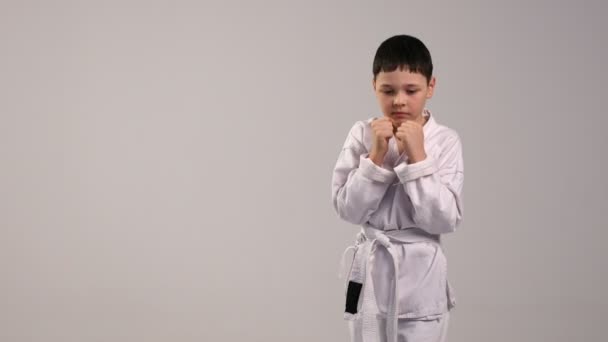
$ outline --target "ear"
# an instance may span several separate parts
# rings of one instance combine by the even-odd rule
[[[429,82],[428,87],[426,98],[429,99],[433,96],[435,88],[436,82],[436,78],[433,76]]]
[[[376,89],[376,82],[375,78],[372,78],[372,85],[374,92]]]

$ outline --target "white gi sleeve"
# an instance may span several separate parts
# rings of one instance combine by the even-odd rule
[[[361,140],[356,136],[362,136],[361,132],[363,128],[360,122],[353,126],[346,139],[333,171],[332,182],[332,198],[334,207],[339,217],[348,222],[359,225],[368,221],[370,217],[377,209],[388,187],[397,179],[394,172],[378,166],[368,158],[369,154]]]
[[[432,234],[443,234],[453,232],[462,220],[463,212],[463,203],[462,194],[464,175],[462,152],[462,146],[459,136],[455,133],[442,143],[441,151],[437,159],[429,155],[425,160],[412,164],[400,163],[394,170],[404,187],[412,203],[412,217],[418,227]]]

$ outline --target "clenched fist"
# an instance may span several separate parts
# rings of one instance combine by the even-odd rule
[[[375,164],[381,166],[383,162],[385,156],[388,150],[388,144],[389,140],[393,137],[394,132],[394,128],[392,120],[387,117],[383,117],[374,119],[371,123],[372,137],[372,146],[369,157]]]
[[[424,147],[424,139],[423,126],[415,121],[409,120],[402,123],[396,130],[395,135],[400,154],[404,152],[408,157],[408,163],[415,163],[426,159],[426,155]]]

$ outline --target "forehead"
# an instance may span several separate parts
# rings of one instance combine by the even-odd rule
[[[411,85],[422,86],[426,85],[426,78],[423,74],[416,72],[411,72],[408,70],[400,70],[398,67],[396,70],[389,72],[380,71],[376,78],[376,82],[378,86],[393,86],[398,87]]]

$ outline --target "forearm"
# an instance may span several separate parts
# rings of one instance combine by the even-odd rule
[[[362,155],[359,167],[351,170],[345,183],[340,184],[339,177],[334,177],[334,192],[333,197],[334,207],[339,216],[346,221],[356,224],[361,224],[367,221],[372,214],[376,211],[382,200],[386,191],[396,178],[395,173],[377,166],[368,156]]]
[[[396,167],[395,171],[410,199],[413,208],[412,213],[412,218],[419,227],[433,234],[443,234],[453,232],[459,224],[462,219],[463,210],[462,197],[463,172],[460,170],[438,169],[435,160],[429,157],[421,161],[408,164],[403,163]]]

